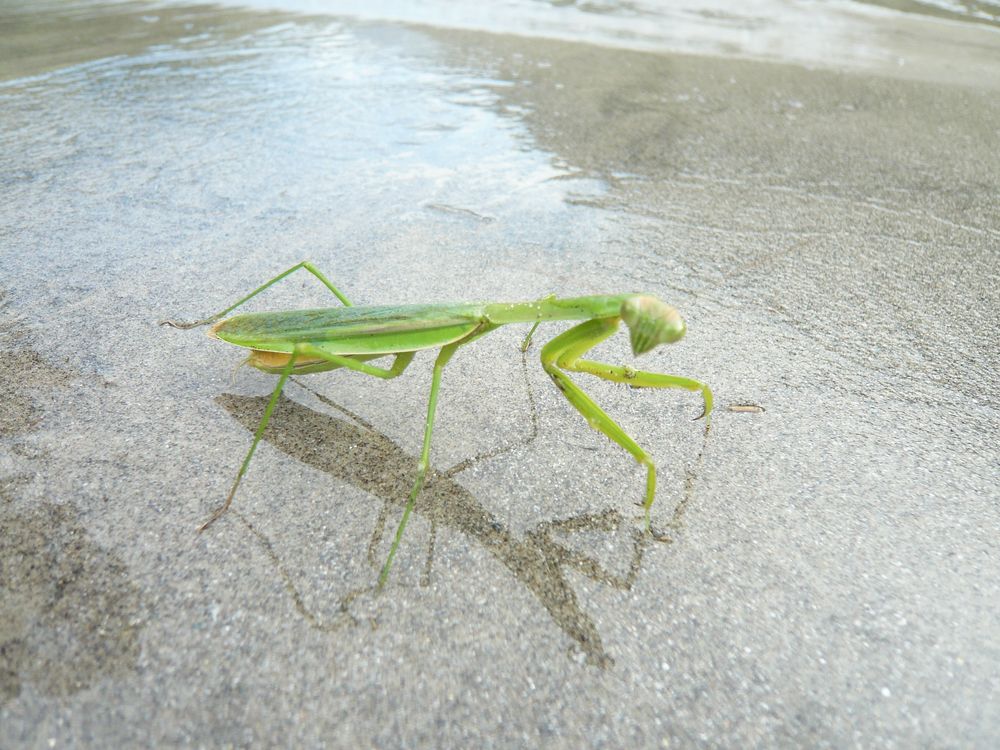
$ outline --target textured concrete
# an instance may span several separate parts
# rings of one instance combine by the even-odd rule
[[[515,747],[733,746],[995,747],[1000,741],[1000,511],[998,431],[1000,192],[1000,35],[989,24],[968,24],[981,52],[968,82],[717,57],[698,57],[463,30],[290,14],[125,4],[0,11],[17,62],[5,57],[0,91],[0,747],[172,746]],[[344,372],[305,376],[289,386],[230,512],[201,536],[194,531],[226,494],[275,379],[244,368],[231,380],[240,352],[199,332],[159,328],[158,319],[208,316],[301,258],[312,258],[358,304],[652,291],[677,305],[688,319],[688,338],[639,359],[642,367],[700,378],[714,387],[718,405],[706,434],[694,394],[630,390],[580,376],[577,381],[656,457],[661,472],[653,519],[669,543],[639,533],[644,473],[573,411],[518,342],[525,331],[505,328],[459,352],[445,372],[429,477],[385,591],[374,589],[419,453],[432,358],[422,354],[403,376],[387,383]],[[316,281],[300,273],[251,304],[256,310],[334,304]],[[596,359],[634,364],[622,334],[597,349]],[[538,344],[563,326],[540,328]]]

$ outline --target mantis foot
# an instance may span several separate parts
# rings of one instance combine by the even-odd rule
[[[228,502],[222,506],[221,506],[214,511],[209,519],[198,528],[197,533],[202,533],[217,520],[228,509],[229,504]]]
[[[162,326],[168,326],[177,329],[187,330],[214,322],[215,322],[215,318],[208,318],[208,319],[190,322],[176,321],[167,319],[158,321],[158,324]]]

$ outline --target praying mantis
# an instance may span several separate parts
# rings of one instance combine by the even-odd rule
[[[185,329],[211,324],[208,336],[251,350],[245,363],[279,378],[227,497],[198,530],[203,532],[230,507],[289,376],[346,368],[381,379],[397,378],[411,363],[417,351],[439,349],[434,365],[422,446],[414,482],[377,584],[380,590],[386,583],[406,526],[427,474],[436,407],[443,370],[457,350],[506,324],[533,323],[521,346],[525,352],[538,325],[548,321],[584,321],[551,339],[541,350],[541,364],[556,386],[588,423],[631,454],[647,471],[644,504],[646,531],[651,533],[650,509],[655,497],[656,469],[652,457],[573,381],[566,372],[582,373],[640,388],[678,388],[702,394],[703,410],[695,419],[708,418],[713,404],[710,386],[690,378],[644,371],[582,359],[583,355],[613,334],[623,320],[629,330],[631,349],[638,356],[661,344],[676,342],[684,336],[687,325],[675,308],[648,294],[598,295],[564,299],[551,295],[535,301],[515,302],[356,306],[310,261],[302,261],[271,279],[217,314],[192,322],[165,320],[160,324]],[[226,315],[297,270],[308,270],[340,300],[342,307]],[[369,361],[389,356],[394,358],[388,369],[372,365]]]

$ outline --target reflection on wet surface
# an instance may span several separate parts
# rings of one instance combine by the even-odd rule
[[[487,549],[529,590],[592,665],[607,667],[612,663],[591,617],[583,610],[566,576],[571,569],[593,580],[623,590],[630,589],[638,573],[644,551],[649,540],[638,522],[623,519],[616,510],[542,523],[518,539],[452,476],[470,465],[464,461],[455,469],[443,472],[431,468],[414,512],[430,521],[432,528],[439,525],[458,531]],[[381,534],[389,507],[404,504],[412,483],[416,459],[369,425],[358,425],[320,413],[282,397],[263,439],[293,458],[359,488],[384,502],[369,551],[370,558]],[[618,551],[624,562],[617,573],[608,570],[591,557],[560,542],[559,536],[583,532],[612,536],[625,526],[630,543]],[[256,429],[268,397],[218,396],[216,401],[251,432]],[[282,575],[299,611],[315,626],[335,628],[354,621],[348,605],[362,590],[352,592],[342,599],[334,623],[322,623],[306,609],[293,581],[284,571]],[[254,532],[280,570],[280,556],[271,542],[244,519],[244,523]],[[376,567],[382,563],[371,558]]]
[[[982,52],[967,49],[986,37],[977,34],[975,26],[1000,27],[1000,5],[994,0],[872,0],[865,2],[814,3],[759,0],[749,4],[736,4],[722,0],[549,0],[509,0],[500,7],[471,0],[413,3],[402,0],[339,0],[335,12],[347,17],[504,34],[585,42],[597,46],[659,52],[665,51],[798,62],[828,67],[857,68],[898,74],[904,63],[932,76],[940,66],[934,58],[949,50],[954,58],[969,62],[982,61]],[[243,0],[246,5],[311,13],[330,12],[329,4],[321,0]],[[929,33],[930,17],[948,18],[955,28],[936,26],[937,34]],[[919,46],[906,37],[918,28],[929,37]]]
[[[111,25],[98,6],[57,6],[52,17],[12,13],[19,53],[0,73],[0,180],[13,229],[38,263],[93,256],[89,269],[74,276],[81,291],[172,261],[203,269],[205,258],[244,258],[260,247],[260,232],[279,227],[285,245],[322,262],[335,255],[334,273],[355,277],[387,261],[364,250],[390,241],[401,247],[392,261],[403,271],[419,277],[419,264],[409,265],[407,244],[419,246],[428,232],[438,239],[443,225],[456,225],[455,244],[466,247],[497,235],[515,249],[548,236],[585,236],[593,221],[563,202],[568,193],[600,193],[597,181],[559,180],[573,172],[532,146],[516,115],[498,112],[499,90],[508,85],[465,65],[450,65],[439,42],[409,29],[353,25],[337,19],[197,6],[149,6],[127,3],[115,5]],[[67,24],[101,26],[93,49],[50,43]],[[225,246],[204,243],[223,217],[227,229]],[[66,46],[80,58],[72,61],[48,50]],[[64,236],[74,236],[72,249],[60,245]],[[240,264],[225,264],[227,272],[240,273]]]

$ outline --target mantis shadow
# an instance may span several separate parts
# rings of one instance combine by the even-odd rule
[[[629,529],[632,545],[627,573],[617,575],[605,569],[596,560],[559,542],[553,535],[581,532],[613,534],[622,526],[623,517],[615,510],[540,523],[519,539],[452,477],[477,460],[506,452],[509,448],[464,461],[448,471],[428,470],[426,483],[413,511],[431,522],[431,555],[436,527],[442,525],[476,541],[502,563],[535,597],[590,664],[605,669],[613,665],[591,616],[584,612],[565,574],[572,569],[596,581],[627,592],[633,584],[650,537],[632,524]],[[368,551],[371,561],[391,507],[405,505],[417,459],[361,419],[331,401],[322,400],[352,417],[355,423],[324,414],[282,397],[262,439],[287,455],[384,501]],[[255,430],[269,398],[223,394],[214,399],[252,434]],[[322,624],[306,607],[291,577],[281,572],[298,610],[314,626],[328,631],[354,620],[348,606],[362,591],[353,591],[341,599],[336,623]],[[271,543],[240,514],[236,513],[262,544],[280,571],[280,560]]]

